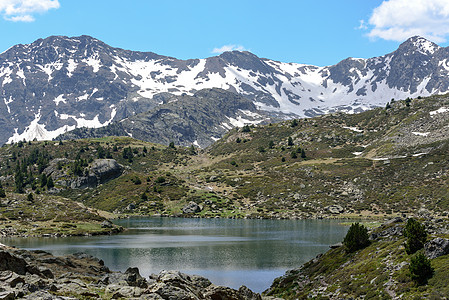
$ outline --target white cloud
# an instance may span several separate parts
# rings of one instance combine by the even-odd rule
[[[446,41],[446,37],[449,36],[449,0],[385,0],[379,6],[374,9],[368,22],[369,26],[369,31],[368,36],[372,38],[379,38],[387,40],[402,41],[412,36],[419,35],[438,43]],[[362,22],[361,25],[366,25],[366,22]]]
[[[212,51],[212,53],[216,53],[216,54],[225,52],[230,51],[236,51],[234,50],[241,51],[247,51],[243,46],[239,45],[225,45],[219,48],[214,48]]]
[[[35,20],[32,14],[39,13],[43,13],[51,9],[56,9],[60,7],[58,0],[0,0],[0,12],[5,20],[16,22],[31,22]]]

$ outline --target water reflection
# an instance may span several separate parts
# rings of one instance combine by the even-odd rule
[[[286,269],[296,267],[327,250],[329,245],[341,241],[348,228],[338,225],[338,221],[326,220],[237,220],[214,219],[135,218],[115,222],[129,229],[120,235],[84,238],[80,237],[58,238],[3,239],[2,243],[24,248],[45,250],[57,255],[79,252],[85,252],[103,259],[112,270],[124,270],[130,266],[138,266],[143,276],[163,270],[176,269],[185,272],[205,276],[216,284],[225,285],[237,288],[243,284],[258,292],[268,288],[274,278],[284,273]]]

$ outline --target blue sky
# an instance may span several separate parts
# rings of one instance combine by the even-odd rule
[[[422,35],[442,46],[448,46],[449,28],[449,0],[443,0],[291,0],[232,0],[222,1],[206,0],[177,1],[127,0],[0,0],[0,53],[16,44],[24,44],[52,35],[64,35],[69,36],[90,35],[112,46],[133,50],[149,51],[182,59],[207,57],[216,55],[222,50],[231,49],[248,50],[259,56],[285,62],[295,62],[322,66],[334,64],[348,57],[359,57],[366,58],[383,55],[395,50],[401,42],[413,35]]]

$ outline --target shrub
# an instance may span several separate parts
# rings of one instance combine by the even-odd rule
[[[3,188],[0,188],[0,198],[5,198],[6,196],[6,194]]]
[[[140,185],[142,183],[140,178],[137,176],[133,179],[134,184],[136,185]]]
[[[34,198],[32,193],[30,193],[27,195],[27,199],[29,202],[33,202]]]
[[[432,277],[434,273],[434,269],[432,268],[430,260],[420,251],[411,257],[409,268],[412,280],[418,285],[423,285],[427,284],[428,279]]]
[[[358,223],[353,223],[355,224],[352,224],[347,233],[343,241],[343,243],[346,249],[346,251],[351,253],[364,248],[370,244],[367,228],[365,226]]]
[[[423,225],[418,221],[412,218],[408,219],[408,220],[404,230],[404,236],[407,238],[405,246],[405,249],[408,254],[412,254],[423,248],[427,238],[427,233]]]
[[[163,177],[158,177],[155,182],[161,184],[159,183],[163,183],[167,180]]]

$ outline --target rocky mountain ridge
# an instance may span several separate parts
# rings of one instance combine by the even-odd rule
[[[440,47],[420,37],[410,38],[395,51],[380,57],[365,59],[348,58],[332,66],[322,67],[292,63],[284,63],[258,57],[252,53],[235,51],[204,59],[181,60],[148,52],[138,52],[114,48],[94,38],[87,36],[73,37],[53,36],[25,45],[15,45],[0,55],[0,142],[39,139],[51,139],[61,134],[80,127],[97,128],[149,110],[161,104],[159,94],[164,93],[193,95],[199,90],[211,88],[221,88],[248,98],[261,111],[282,114],[286,117],[299,116],[313,116],[339,110],[354,112],[384,105],[393,98],[398,99],[443,93],[449,91],[449,49]]]
[[[161,104],[146,112],[134,115],[117,122],[112,123],[100,128],[78,128],[61,135],[55,139],[60,140],[87,138],[97,138],[111,136],[130,136],[137,139],[167,145],[172,142],[177,145],[186,146],[193,145],[197,147],[204,148],[216,141],[232,128],[252,124],[263,124],[283,119],[279,114],[270,113],[258,110],[253,102],[237,94],[220,89],[213,89],[204,89],[191,96],[187,95],[160,94],[157,98],[161,100]]]

